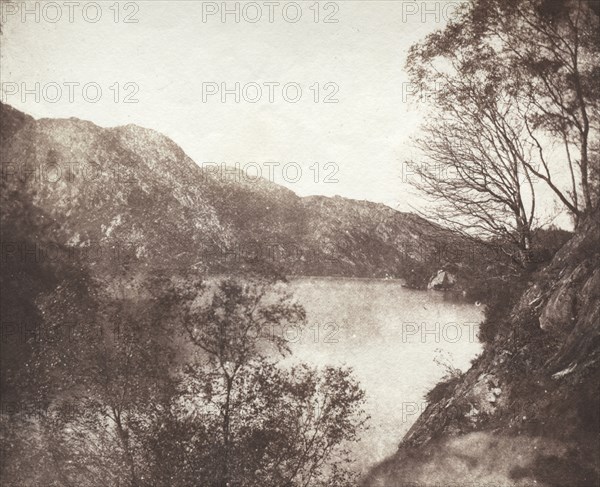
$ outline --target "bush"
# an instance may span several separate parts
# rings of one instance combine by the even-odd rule
[[[425,397],[429,404],[436,403],[443,399],[451,394],[455,387],[461,380],[461,375],[447,377],[441,381],[432,389],[427,393]]]

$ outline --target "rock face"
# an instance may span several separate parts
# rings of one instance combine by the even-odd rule
[[[429,282],[427,286],[428,290],[444,290],[452,288],[456,283],[456,277],[450,273],[444,270],[439,270],[434,278]]]
[[[330,198],[316,196],[301,198],[289,190],[263,179],[253,180],[230,174],[226,177],[198,167],[172,140],[157,132],[132,125],[105,129],[78,119],[34,119],[2,104],[2,159],[6,188],[45,212],[54,222],[53,239],[81,254],[96,268],[109,267],[118,259],[130,265],[195,268],[204,273],[235,272],[265,262],[285,274],[306,275],[409,278],[424,287],[429,275],[449,258],[440,250],[449,244],[463,249],[460,239],[447,231],[413,214],[398,212],[384,205],[338,197]],[[465,255],[457,258],[473,264],[473,256]]]
[[[578,232],[556,255],[553,261],[543,272],[538,281],[525,292],[514,313],[517,317],[529,312],[537,316],[538,327],[561,346],[555,347],[554,352],[548,359],[548,368],[553,372],[577,363],[579,368],[588,366],[591,359],[594,364],[600,339],[600,260],[598,256],[600,244],[600,227],[599,216],[596,211],[582,226]]]
[[[499,331],[470,369],[460,377],[439,385],[429,393],[430,403],[402,441],[397,454],[373,469],[364,480],[364,487],[383,486],[484,485],[561,487],[566,486],[600,486],[600,441],[600,256],[600,214],[596,210],[580,227],[572,239],[561,248],[548,266],[534,275],[520,298],[497,324]]]

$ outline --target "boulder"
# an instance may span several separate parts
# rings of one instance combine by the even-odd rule
[[[450,273],[443,270],[439,270],[435,277],[430,281],[427,287],[430,290],[443,290],[452,288],[456,283],[456,277]]]

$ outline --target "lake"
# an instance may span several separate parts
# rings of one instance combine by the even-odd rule
[[[288,330],[287,337],[292,344],[293,355],[288,361],[306,362],[313,365],[350,365],[367,394],[366,412],[371,416],[370,427],[356,450],[356,467],[362,471],[395,452],[401,439],[425,407],[424,396],[446,373],[444,363],[465,371],[482,349],[476,337],[478,324],[483,320],[483,309],[472,304],[445,298],[443,293],[432,291],[420,291],[404,288],[398,280],[318,278],[292,278],[290,284],[298,301],[306,308],[308,325],[301,333],[296,329]]]

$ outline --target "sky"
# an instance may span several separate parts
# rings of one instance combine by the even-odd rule
[[[228,178],[225,165],[246,170],[250,182],[258,174],[302,195],[340,196],[383,203],[401,211],[427,208],[427,204],[409,184],[415,176],[405,162],[418,157],[412,139],[418,135],[427,104],[427,96],[412,87],[404,66],[409,48],[435,30],[443,28],[464,0],[414,1],[405,0],[279,1],[124,0],[76,1],[0,1],[3,28],[0,51],[1,100],[37,118],[82,118],[104,127],[134,124],[157,130],[172,138],[197,164]]]
[[[160,131],[175,140],[196,163],[221,171],[220,165],[239,166],[251,175],[260,174],[302,195],[321,194],[382,202],[406,210],[411,202],[410,186],[403,181],[403,163],[410,155],[410,137],[416,135],[422,111],[418,93],[413,93],[404,68],[408,47],[434,30],[442,27],[454,11],[452,2],[355,1],[246,2],[161,1],[111,2],[14,2],[10,8],[3,2],[3,30],[1,54],[2,100],[35,117],[83,118],[105,127],[133,123]],[[222,102],[222,89],[231,91]]]

